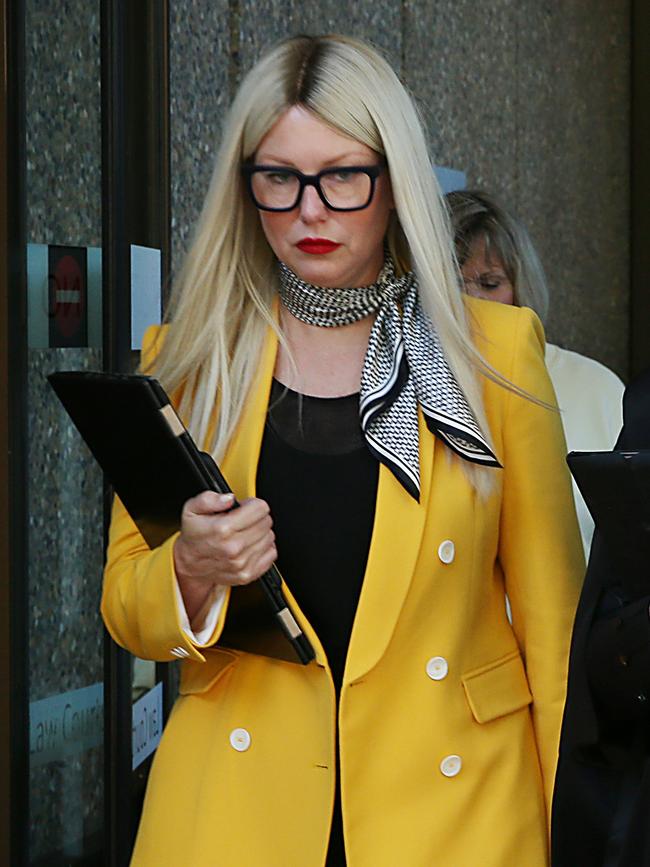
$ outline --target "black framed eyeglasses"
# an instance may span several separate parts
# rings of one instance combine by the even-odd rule
[[[373,198],[377,179],[386,167],[382,164],[367,166],[339,166],[325,169],[314,175],[306,175],[295,169],[277,166],[252,164],[242,166],[242,172],[246,180],[249,192],[256,207],[262,210],[276,212],[291,211],[299,205],[306,185],[315,187],[320,198],[327,208],[334,211],[354,211],[361,210],[369,206]]]

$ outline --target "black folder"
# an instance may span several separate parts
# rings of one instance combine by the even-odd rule
[[[157,546],[179,529],[183,504],[206,489],[229,494],[230,488],[211,456],[199,450],[184,426],[159,382],[151,376],[74,371],[52,373],[48,379],[72,420],[150,548]],[[274,566],[258,580],[249,585],[232,589],[225,626],[218,645],[306,664],[314,658],[314,651],[287,602],[278,569]]]
[[[608,452],[569,452],[567,462],[597,527],[613,555],[620,564],[620,578],[625,590],[633,597],[650,593],[650,450],[615,450]]]

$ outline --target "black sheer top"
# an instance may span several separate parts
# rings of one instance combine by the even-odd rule
[[[300,395],[274,380],[257,474],[257,495],[269,503],[276,536],[279,569],[303,612],[319,636],[331,667],[337,694],[340,690],[347,651],[366,566],[374,518],[378,478],[378,464],[367,448],[359,423],[359,394],[336,398],[321,398]],[[337,773],[336,800],[327,867],[345,866],[340,806],[340,792]]]

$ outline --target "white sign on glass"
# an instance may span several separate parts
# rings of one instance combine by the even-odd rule
[[[161,253],[159,249],[145,247],[131,244],[131,349],[136,350],[142,349],[142,338],[148,326],[161,323]]]
[[[30,703],[29,714],[30,744],[30,762],[32,767],[43,765],[86,751],[103,743],[103,722],[104,692],[102,683],[96,683],[87,687],[48,697]]]
[[[137,768],[148,756],[152,754],[158,745],[162,733],[163,723],[162,692],[162,682],[159,682],[132,705],[132,769]]]

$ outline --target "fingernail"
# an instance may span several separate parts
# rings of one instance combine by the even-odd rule
[[[225,494],[220,494],[221,500],[223,504],[231,503],[234,499],[234,494],[232,493],[229,493]]]

